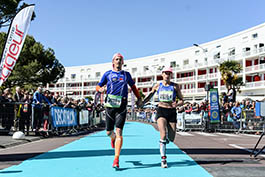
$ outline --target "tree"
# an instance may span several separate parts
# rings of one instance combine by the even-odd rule
[[[231,60],[232,61],[228,60],[229,61],[225,61],[219,65],[219,69],[221,73],[221,78],[224,82],[224,85],[225,83],[227,89],[232,88],[235,94],[234,95],[235,98],[234,99],[235,101],[236,96],[236,92],[237,90],[240,94],[240,87],[244,85],[244,84],[241,77],[238,77],[238,72],[239,74],[242,70],[242,67],[239,62]]]
[[[0,3],[0,30],[3,27],[9,26],[9,25],[11,21],[18,11],[27,6],[29,5],[25,3],[24,2],[21,6],[20,4],[24,1],[22,0],[5,0]],[[33,21],[36,16],[35,13],[33,13],[32,19]]]
[[[50,48],[44,50],[44,46],[40,42],[36,42],[34,38],[28,35],[25,40],[23,48],[15,66],[11,74],[3,85],[5,87],[22,86],[20,87],[34,88],[40,85],[45,85],[48,83],[56,83],[59,79],[63,77],[65,72],[64,66],[56,59],[54,51]],[[3,51],[4,44],[7,34],[2,32],[0,35],[0,51]]]

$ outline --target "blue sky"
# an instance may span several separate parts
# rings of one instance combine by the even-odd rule
[[[131,59],[158,54],[184,48],[189,47],[194,43],[200,44],[224,37],[231,34],[247,29],[265,22],[265,0],[79,0],[73,1],[67,0],[63,1],[59,0],[24,0],[27,4],[36,3],[35,12],[37,17],[31,24],[28,34],[32,35],[38,41],[43,44],[45,48],[50,48],[54,49],[56,57],[64,66],[75,66],[110,62],[113,54],[119,52],[123,54],[125,59]]]

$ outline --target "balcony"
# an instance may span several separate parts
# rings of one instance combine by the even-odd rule
[[[66,87],[67,92],[68,91],[72,91],[81,90],[83,88],[81,87]]]
[[[84,86],[83,89],[86,90],[96,90],[96,86]],[[80,88],[81,90],[81,87]]]
[[[199,75],[197,76],[197,80],[206,80],[207,78],[207,74],[202,74],[204,75]]]
[[[250,66],[245,68],[245,71],[246,73],[251,72],[259,72],[259,70],[265,70],[265,64],[259,64],[261,65],[256,65]]]
[[[195,77],[193,76],[189,77],[179,78],[177,78],[177,82],[183,82],[194,81],[195,79]]]
[[[197,91],[197,93],[201,93],[205,92],[205,88],[198,88]]]
[[[192,88],[194,89],[182,89],[181,92],[183,94],[189,94],[196,93],[196,89]]]
[[[208,78],[211,79],[217,79],[218,77],[218,73],[210,73],[209,75],[208,73]]]
[[[264,88],[265,84],[265,83],[264,79],[263,81],[251,82],[249,82],[245,84],[245,88]]]
[[[152,81],[150,82],[138,82],[137,85],[139,87],[152,87],[153,83]]]
[[[52,87],[54,88],[49,88],[49,90],[53,92],[54,91],[64,91],[64,87]]]

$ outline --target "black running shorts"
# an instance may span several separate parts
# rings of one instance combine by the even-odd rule
[[[127,101],[123,100],[121,104],[120,108],[106,108],[106,129],[107,131],[111,131],[114,130],[114,126],[116,126],[118,128],[123,129],[125,123],[127,111]]]
[[[157,112],[156,119],[158,119],[162,117],[166,119],[169,122],[177,123],[175,122],[177,122],[176,115],[176,109],[174,108],[166,108],[158,107]]]

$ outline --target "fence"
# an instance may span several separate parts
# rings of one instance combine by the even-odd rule
[[[194,130],[203,131],[218,131],[222,132],[226,131],[235,132],[249,132],[247,133],[256,132],[260,132],[264,131],[265,123],[265,118],[260,116],[256,116],[254,111],[247,110],[243,110],[241,115],[239,119],[233,121],[231,114],[225,114],[221,111],[221,119],[219,123],[210,123],[209,116],[207,116],[205,112],[188,114],[184,112],[182,113],[177,113],[177,122],[176,127],[178,131],[196,131]],[[156,118],[155,112],[145,112],[144,110],[139,112],[129,112],[127,116],[127,120],[132,120],[144,122],[156,122]],[[235,122],[240,127],[235,127]]]
[[[67,135],[77,133],[93,127],[104,122],[103,112],[97,112],[96,110],[90,111],[83,109],[78,109],[58,107],[50,107],[46,105],[42,105],[41,109],[35,109],[29,104],[22,103],[18,102],[7,102],[5,103],[0,103],[0,132],[7,133],[19,130],[27,133],[34,132],[38,133],[41,132],[48,132],[45,134],[54,135]]]

